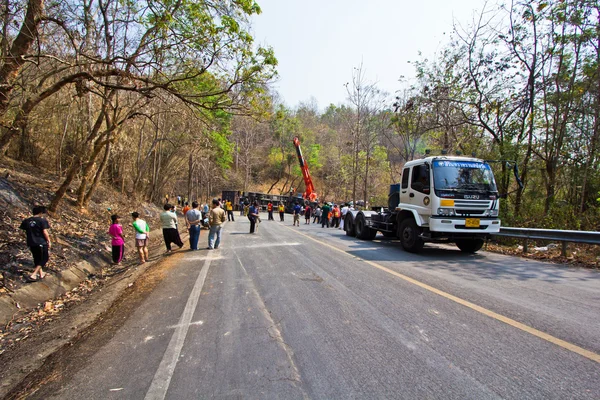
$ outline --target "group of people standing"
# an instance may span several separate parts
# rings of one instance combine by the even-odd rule
[[[222,225],[226,221],[225,212],[219,199],[213,199],[210,209],[207,204],[201,211],[197,202],[192,202],[191,207],[186,203],[182,211],[189,236],[190,251],[198,250],[201,228],[204,224],[209,227],[208,242],[207,250],[218,249],[221,243],[222,231]],[[180,250],[184,245],[179,232],[178,217],[175,206],[167,203],[163,207],[164,211],[159,216],[166,248],[166,253],[172,253],[172,244],[176,244]],[[148,261],[148,245],[150,230],[148,223],[140,217],[138,212],[131,213],[132,223],[135,233],[135,244],[141,265]],[[112,239],[112,257],[113,263],[118,265],[123,259],[125,243],[121,218],[116,214],[111,216],[112,223],[108,232]]]
[[[296,204],[293,209],[294,220],[292,225],[299,226],[300,215],[304,215],[305,219],[305,224],[310,224],[311,217],[313,218],[312,223],[321,223],[321,227],[332,227],[340,229],[343,229],[344,219],[347,212],[354,209],[349,204],[345,204],[340,208],[339,204],[328,203],[318,204],[314,206],[314,210],[309,204],[303,206],[297,203]]]
[[[197,202],[192,202],[191,207],[186,203],[182,211],[189,236],[190,251],[197,250],[202,226],[209,226],[208,243],[207,250],[218,249],[221,243],[223,223],[227,220],[234,221],[233,208],[231,201],[223,202],[219,199],[213,199],[210,209],[207,203],[201,211]],[[27,238],[27,245],[30,249],[34,260],[34,270],[29,277],[30,281],[42,279],[47,275],[43,270],[49,259],[49,252],[51,245],[49,233],[50,226],[44,215],[47,209],[42,206],[35,206],[32,210],[32,216],[22,221],[20,228],[26,232]],[[296,203],[293,209],[293,226],[299,226],[300,216],[304,214],[305,224],[316,223],[321,223],[322,227],[335,227],[343,230],[344,217],[352,208],[346,203],[341,209],[337,204],[327,203],[313,207]],[[175,206],[167,203],[163,207],[164,211],[160,215],[160,221],[167,253],[173,252],[172,244],[176,244],[180,250],[184,245],[179,233],[178,218]],[[150,233],[150,228],[147,222],[141,218],[138,212],[131,212],[132,224],[135,235],[135,245],[140,263],[148,262],[149,256],[148,245]],[[113,264],[120,264],[125,253],[125,237],[120,215],[114,214],[111,218],[111,223],[108,233],[111,237],[112,253]],[[242,211],[247,216],[250,222],[250,233],[256,233],[260,218],[259,202],[255,201]],[[285,207],[281,202],[277,207],[281,222],[284,222]],[[273,219],[274,205],[270,202],[267,207],[269,221]]]

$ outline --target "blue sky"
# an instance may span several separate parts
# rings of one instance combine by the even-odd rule
[[[419,50],[425,57],[432,59],[448,40],[454,19],[464,25],[472,22],[474,9],[483,9],[484,0],[431,0],[427,1],[375,0],[257,0],[263,13],[253,19],[253,30],[256,42],[273,46],[279,62],[279,79],[274,85],[288,106],[295,107],[300,102],[306,102],[314,98],[322,110],[331,103],[340,104],[346,101],[345,83],[351,80],[352,69],[362,63],[368,80],[378,83],[379,88],[391,93],[404,87],[399,81],[401,75],[408,79],[414,78],[414,69],[408,61],[419,60]]]

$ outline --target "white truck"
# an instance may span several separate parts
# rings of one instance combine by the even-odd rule
[[[499,232],[501,223],[499,217],[499,195],[492,170],[488,162],[477,158],[441,155],[428,157],[406,163],[402,172],[401,182],[390,186],[388,208],[380,211],[350,211],[345,215],[344,228],[347,235],[366,240],[373,240],[379,231],[385,236],[399,238],[403,248],[410,252],[420,252],[425,242],[455,243],[461,251],[472,253],[479,251],[490,234]]]

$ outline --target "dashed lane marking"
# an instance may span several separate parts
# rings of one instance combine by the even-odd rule
[[[286,226],[286,228],[309,239],[338,252],[345,254],[366,263],[371,266],[403,280],[431,292],[462,305],[473,310],[544,340],[596,362],[600,364],[600,354],[588,350],[539,330],[473,303],[431,286],[412,278],[392,270],[372,261],[367,260],[350,254],[346,251],[329,244],[320,241],[308,235]]]

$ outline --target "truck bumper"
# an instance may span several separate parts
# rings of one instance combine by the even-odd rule
[[[429,230],[432,232],[465,233],[470,234],[487,234],[498,233],[500,230],[501,223],[499,219],[480,219],[480,224],[479,228],[466,228],[466,218],[457,218],[437,217],[435,218],[429,218]]]

